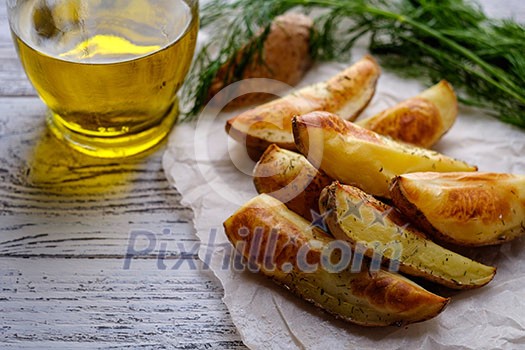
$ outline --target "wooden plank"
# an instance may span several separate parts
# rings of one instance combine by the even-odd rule
[[[190,222],[191,212],[180,204],[180,196],[166,181],[161,165],[162,145],[148,154],[121,161],[93,159],[73,151],[52,137],[45,127],[45,107],[35,94],[22,69],[11,41],[4,5],[0,7],[0,142],[0,305],[0,348],[71,348],[118,347],[206,349],[213,348],[244,348],[222,301],[222,289],[213,277],[202,272],[196,254],[197,242]],[[149,234],[130,241],[132,232],[145,232]],[[137,254],[136,259],[125,261],[131,247]],[[166,251],[162,264],[158,260],[160,248]]]
[[[160,235],[165,228],[178,235],[190,234],[192,230],[188,220],[191,216],[190,211],[179,204],[180,196],[168,183],[163,172],[161,163],[162,147],[148,156],[119,161],[96,159],[79,154],[58,141],[45,130],[44,121],[45,108],[36,98],[4,98],[0,100],[2,115],[0,119],[0,147],[3,151],[0,155],[0,229],[3,233],[0,237],[0,256],[66,255],[71,256],[123,256],[130,232],[134,230],[148,230]]]
[[[2,287],[0,299],[0,343],[2,348],[47,348],[59,346],[65,348],[126,347],[159,349],[164,348],[204,349],[216,348],[237,349],[244,348],[231,321],[225,320],[227,311],[221,300],[222,290],[210,276],[189,269],[189,265],[184,264],[177,270],[159,270],[153,260],[135,260],[129,270],[123,270],[121,259],[95,259],[87,261],[76,259],[18,259],[0,258],[0,283]]]
[[[0,98],[0,319],[0,348],[47,348],[59,346],[65,348],[121,347],[202,349],[207,348],[244,348],[222,301],[222,291],[216,279],[202,272],[196,254],[198,244],[191,225],[191,212],[180,204],[180,195],[167,183],[161,166],[162,145],[148,155],[119,161],[90,158],[73,151],[52,137],[45,128],[45,107],[36,97]],[[129,252],[136,254],[135,259],[125,260]],[[159,250],[165,251],[163,260],[159,260]]]

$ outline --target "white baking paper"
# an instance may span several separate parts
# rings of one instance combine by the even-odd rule
[[[240,205],[256,195],[250,174],[254,164],[248,160],[241,147],[228,138],[224,130],[225,122],[233,113],[217,115],[208,109],[201,117],[202,121],[178,125],[172,133],[163,161],[167,177],[181,194],[183,203],[193,209],[196,234],[202,242],[199,256],[212,270],[224,287],[224,301],[246,345],[253,349],[525,349],[525,239],[520,239],[496,249],[482,249],[477,252],[477,258],[497,266],[498,270],[496,277],[490,284],[480,289],[456,294],[445,311],[434,319],[400,328],[392,327],[371,329],[352,325],[338,320],[290,294],[263,277],[247,271],[237,272],[223,262],[230,246],[221,225]],[[459,119],[453,128],[436,147],[438,151],[479,166],[480,171],[503,172],[525,174],[525,131],[502,123],[475,110],[461,109]],[[414,81],[403,80],[385,71],[379,81],[376,95],[364,115],[370,115],[422,91],[425,87]],[[300,86],[326,79],[343,69],[346,64],[320,64],[311,70]],[[365,52],[358,49],[353,55],[355,61]]]

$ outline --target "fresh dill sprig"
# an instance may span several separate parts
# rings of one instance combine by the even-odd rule
[[[186,107],[182,121],[190,120],[197,115],[209,100],[209,91],[213,82],[222,66],[229,63],[234,65],[233,69],[227,69],[228,74],[224,78],[224,86],[237,80],[242,76],[244,70],[251,62],[258,52],[262,50],[264,41],[269,33],[271,24],[274,18],[288,10],[293,6],[267,6],[279,2],[273,0],[268,2],[262,1],[253,3],[258,11],[256,15],[252,15],[245,5],[243,1],[218,0],[209,2],[201,11],[201,29],[212,28],[212,33],[209,41],[196,55],[189,75],[182,89],[182,106]],[[239,58],[237,54],[242,50],[243,55]],[[259,55],[262,64],[263,57]]]
[[[463,0],[356,0],[350,1],[322,0],[213,0],[201,12],[202,28],[213,28],[212,44],[202,49],[196,59],[190,77],[183,91],[184,98],[192,105],[190,115],[196,115],[206,102],[210,85],[221,66],[232,59],[243,46],[252,45],[260,49],[264,40],[264,35],[254,41],[254,37],[263,27],[267,30],[275,17],[291,9],[295,9],[305,12],[318,9],[311,41],[312,56],[319,60],[347,59],[355,41],[368,34],[370,51],[381,58],[382,65],[406,76],[417,77],[430,84],[445,78],[455,86],[463,103],[482,108],[501,120],[525,128],[525,26],[510,20],[495,20],[487,17],[475,2]],[[244,59],[246,63],[253,57],[255,50],[244,50]],[[225,82],[231,82],[242,75],[242,66]]]

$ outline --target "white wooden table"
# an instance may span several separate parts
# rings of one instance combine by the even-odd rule
[[[83,156],[58,143],[46,130],[44,120],[45,108],[26,79],[11,41],[4,2],[0,6],[0,349],[19,348],[124,348],[129,346],[148,349],[172,348],[189,349],[244,348],[222,300],[222,289],[214,277],[203,272],[195,251],[197,242],[189,222],[191,212],[179,204],[179,195],[166,181],[161,164],[163,145],[146,157],[121,161],[104,161]],[[142,254],[125,265],[128,246]],[[138,238],[154,235],[154,239],[129,241],[133,231]],[[166,250],[165,259],[158,262],[158,250]]]

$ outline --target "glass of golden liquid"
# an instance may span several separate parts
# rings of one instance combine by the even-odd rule
[[[198,29],[198,0],[7,0],[9,19],[14,40],[20,59],[28,77],[41,98],[49,108],[47,121],[51,131],[79,151],[97,157],[114,158],[130,156],[144,151],[158,144],[170,131],[178,116],[178,101],[176,95],[189,69],[195,48]]]

